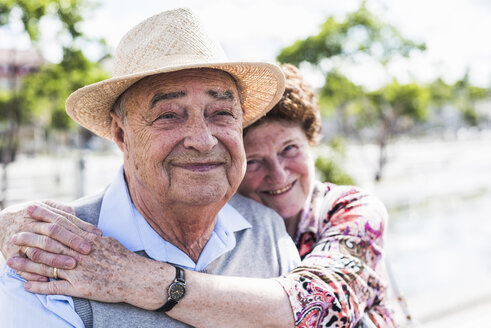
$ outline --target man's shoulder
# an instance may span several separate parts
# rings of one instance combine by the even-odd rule
[[[96,225],[98,220],[99,215],[104,194],[105,190],[89,195],[80,198],[73,201],[68,204],[75,208],[76,216],[83,220]]]
[[[30,293],[24,287],[25,280],[21,277],[11,268],[5,266],[0,272],[0,316],[2,319],[2,327],[48,327],[52,328],[61,327],[82,327],[82,323],[80,319],[76,314],[70,304],[70,297],[61,295],[46,295]]]
[[[283,219],[279,215],[279,214],[270,208],[259,203],[249,198],[236,194],[230,199],[229,204],[235,209],[250,223],[254,226],[261,225],[277,225],[284,226]]]
[[[255,201],[240,195],[234,195],[228,204],[236,210],[251,225],[251,229],[245,229],[235,232],[236,243],[232,251],[228,252],[216,260],[207,267],[207,273],[216,273],[224,275],[234,275],[265,278],[270,277],[275,277],[284,274],[294,268],[300,261],[297,250],[286,230],[284,222],[280,215],[273,210]]]

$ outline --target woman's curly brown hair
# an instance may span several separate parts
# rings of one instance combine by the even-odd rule
[[[244,130],[244,136],[248,130],[268,121],[275,120],[283,120],[289,122],[300,124],[310,144],[314,146],[318,141],[321,129],[321,124],[320,115],[316,98],[312,87],[304,81],[298,69],[294,66],[290,64],[282,64],[281,68],[286,78],[285,91],[280,101],[268,113],[255,123]]]

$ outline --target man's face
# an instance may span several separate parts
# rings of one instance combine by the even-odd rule
[[[231,77],[222,71],[191,69],[183,71],[157,75],[145,78],[130,88],[127,92],[124,104],[127,114],[125,123],[121,123],[121,131],[125,138],[117,143],[124,152],[125,162],[125,173],[132,197],[151,197],[162,205],[166,203],[172,204],[181,203],[192,205],[205,205],[222,200],[227,201],[237,189],[245,172],[245,155],[242,138],[242,111],[236,86]]]

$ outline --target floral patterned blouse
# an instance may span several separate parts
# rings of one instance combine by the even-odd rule
[[[383,234],[388,216],[385,207],[379,200],[357,188],[317,182],[312,193],[307,207],[303,210],[295,240],[302,259],[301,265],[288,274],[277,279],[288,294],[294,315],[296,327],[354,327],[363,316],[363,322],[367,318],[376,327],[395,327],[391,312],[383,305],[387,287],[383,257]]]

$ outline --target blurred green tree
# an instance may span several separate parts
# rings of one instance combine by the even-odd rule
[[[490,89],[479,87],[471,84],[469,78],[469,71],[466,71],[462,78],[457,81],[453,84],[447,84],[440,78],[438,78],[427,86],[431,97],[431,105],[435,108],[436,112],[440,111],[445,105],[450,105],[459,111],[464,124],[474,127],[479,126],[484,120],[483,115],[478,113],[476,109],[476,102],[491,97]]]
[[[368,56],[385,65],[397,56],[409,56],[413,50],[425,50],[425,44],[412,41],[402,37],[399,31],[393,26],[382,21],[367,8],[366,1],[362,1],[359,9],[347,15],[345,19],[339,22],[333,17],[328,18],[317,35],[310,36],[303,40],[298,40],[292,45],[281,50],[277,57],[277,61],[291,63],[298,66],[303,62],[309,62],[322,70],[322,63],[328,60],[332,62],[338,59],[347,60],[356,60],[360,55]]]
[[[408,57],[412,52],[425,50],[424,44],[404,38],[396,28],[380,19],[367,8],[366,1],[362,1],[359,9],[349,14],[341,21],[331,17],[326,20],[318,34],[296,42],[292,45],[281,50],[277,58],[281,62],[288,62],[298,66],[306,61],[325,74],[325,83],[319,92],[320,106],[324,115],[336,112],[336,116],[340,121],[342,132],[347,135],[359,135],[360,130],[368,126],[377,131],[377,141],[380,148],[379,165],[374,179],[380,179],[386,162],[386,147],[392,137],[407,130],[414,122],[424,120],[427,116],[428,95],[424,89],[415,84],[401,85],[395,81],[375,91],[369,91],[351,81],[342,71],[346,63],[355,64],[358,59],[363,60],[370,58],[371,62],[376,62],[386,69],[389,62],[395,58]]]
[[[306,63],[324,75],[324,84],[319,91],[319,102],[322,114],[336,120],[342,134],[362,140],[373,138],[379,146],[378,166],[374,175],[375,180],[381,180],[387,159],[387,147],[391,141],[402,134],[410,132],[414,126],[427,120],[431,111],[440,109],[446,105],[451,105],[459,110],[464,121],[471,126],[477,126],[483,118],[476,112],[475,105],[477,100],[489,97],[489,90],[471,85],[468,71],[461,80],[452,85],[446,84],[440,77],[428,85],[413,83],[401,84],[395,79],[376,90],[370,90],[353,82],[345,72],[347,68],[357,65],[372,64],[377,63],[387,77],[387,81],[391,80],[388,68],[391,61],[410,56],[413,51],[423,51],[427,48],[424,43],[419,43],[406,38],[393,26],[385,22],[367,8],[367,1],[361,1],[359,9],[346,15],[342,20],[330,17],[321,25],[319,33],[297,41],[281,50],[276,59],[280,62],[287,62],[299,66]],[[328,167],[321,163],[324,159],[318,165]],[[328,165],[336,165],[335,161]]]
[[[484,88],[474,86],[470,83],[469,76],[469,71],[466,71],[463,77],[455,83],[452,87],[452,101],[455,105],[461,112],[464,120],[468,125],[473,126],[478,126],[482,118],[477,112],[475,106],[476,101],[485,98],[489,96],[489,91]]]
[[[320,181],[329,182],[340,185],[354,185],[355,183],[354,179],[342,169],[342,162],[346,155],[346,145],[343,139],[338,137],[331,139],[328,144],[331,153],[327,156],[320,155],[316,158],[315,165]]]
[[[0,208],[4,205],[7,177],[7,165],[14,160],[19,144],[19,128],[21,124],[27,124],[31,122],[43,122],[48,129],[69,129],[70,121],[64,110],[64,103],[68,95],[78,88],[104,78],[108,75],[102,70],[98,62],[93,62],[86,58],[80,49],[90,43],[99,46],[101,55],[99,61],[106,58],[108,51],[103,39],[93,40],[84,36],[80,30],[80,24],[83,19],[83,15],[97,7],[94,3],[84,0],[0,0],[0,27],[21,23],[23,30],[30,38],[33,47],[42,48],[41,39],[42,31],[39,26],[44,17],[59,23],[60,28],[57,34],[59,43],[62,48],[62,57],[60,62],[56,64],[47,64],[41,67],[38,72],[31,74],[21,81],[14,67],[9,81],[10,90],[3,91],[0,97],[0,131],[2,138],[0,145],[0,158],[2,165],[2,185],[0,197]]]
[[[416,123],[424,121],[428,116],[430,96],[428,89],[415,83],[401,85],[395,79],[392,83],[378,90],[368,93],[369,104],[363,107],[363,115],[361,115],[360,125],[365,124],[376,127],[377,133],[376,138],[379,149],[379,159],[375,179],[377,181],[381,179],[383,175],[383,171],[387,162],[387,146],[393,137],[408,132]]]
[[[80,50],[73,48],[64,48],[62,61],[57,64],[45,65],[36,73],[28,76],[24,79],[19,93],[22,100],[22,107],[29,108],[33,118],[39,118],[44,120],[48,130],[57,130],[66,131],[74,128],[78,128],[65,112],[65,102],[68,96],[75,90],[84,86],[99,81],[108,77],[108,73],[103,70],[97,62],[93,62],[87,59]]]

